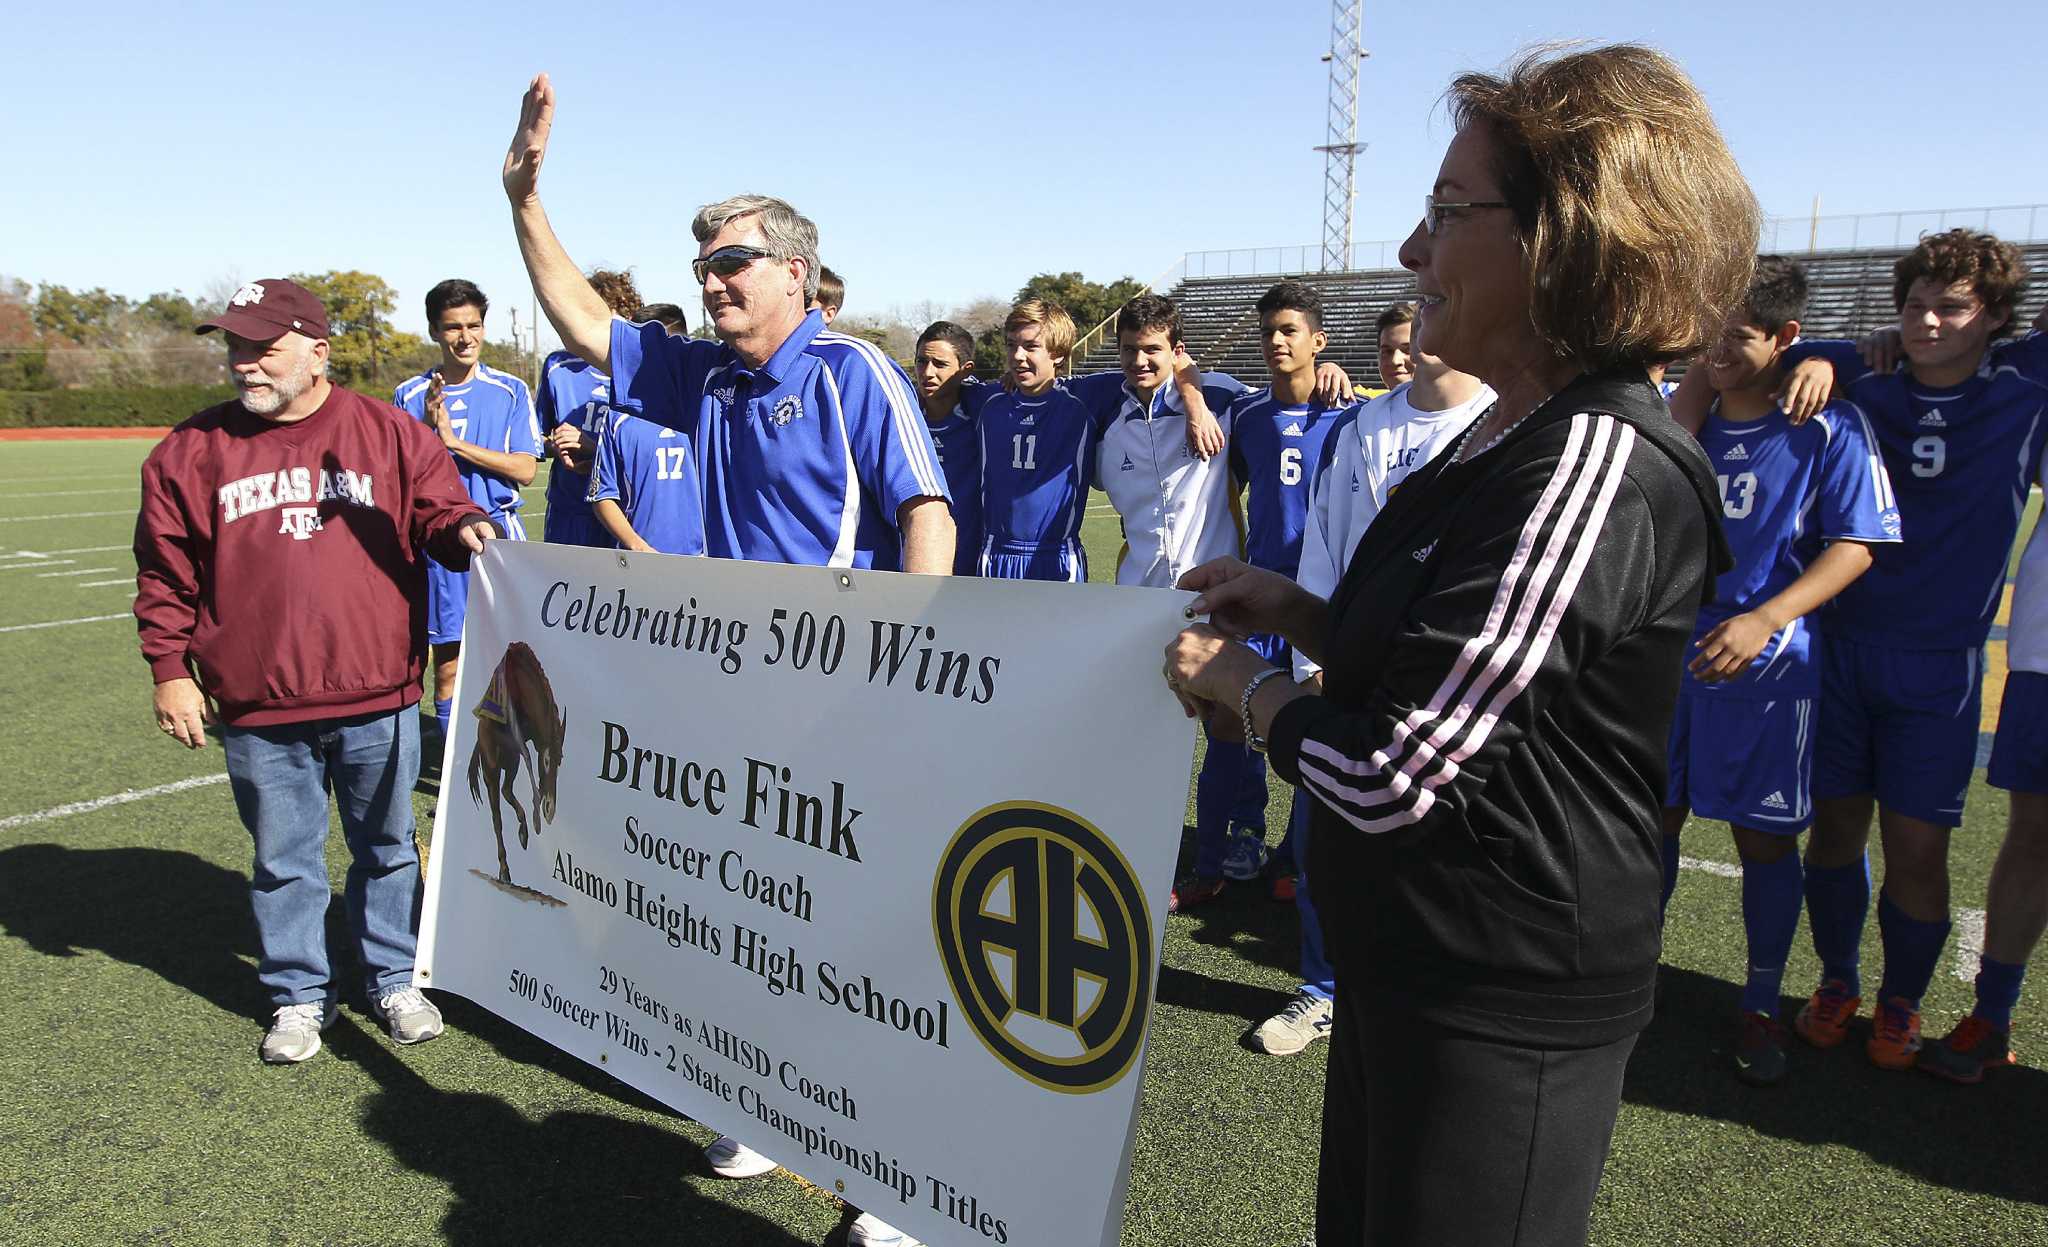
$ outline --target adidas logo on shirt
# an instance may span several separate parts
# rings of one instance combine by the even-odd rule
[[[1031,427],[1035,426],[1035,415],[1026,414],[1019,422],[1021,427]]]
[[[1764,808],[1782,811],[1789,811],[1789,806],[1781,791],[1775,790],[1762,799],[1761,803]]]
[[[1424,547],[1412,551],[1411,556],[1418,563],[1425,562],[1432,552],[1437,543],[1433,541]]]
[[[466,402],[458,397],[447,405],[447,410],[452,412],[466,410]]]
[[[1925,428],[1946,428],[1946,422],[1939,409],[1933,409],[1923,414],[1919,420],[1919,426]]]
[[[1724,453],[1724,459],[1732,461],[1739,460],[1746,461],[1749,457],[1744,444],[1739,443]]]
[[[1298,422],[1291,422],[1282,432],[1282,436],[1293,437],[1301,437],[1305,435],[1301,426]]]
[[[1126,454],[1123,458],[1120,471],[1130,471],[1134,470],[1134,464],[1130,457]]]

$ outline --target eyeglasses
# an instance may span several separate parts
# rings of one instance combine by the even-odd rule
[[[1433,236],[1439,232],[1446,218],[1446,213],[1452,210],[1481,209],[1505,209],[1513,206],[1504,201],[1467,201],[1463,202],[1439,201],[1432,195],[1425,195],[1425,210],[1422,218],[1426,233]]]
[[[711,254],[692,263],[692,272],[700,285],[706,280],[707,273],[715,273],[722,279],[728,279],[757,260],[774,257],[774,252],[744,245],[730,245],[718,249]]]

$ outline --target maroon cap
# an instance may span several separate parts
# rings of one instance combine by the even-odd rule
[[[230,298],[228,305],[221,314],[197,326],[194,332],[203,334],[216,328],[253,340],[268,341],[295,331],[309,338],[329,338],[329,328],[324,308],[318,298],[297,284],[283,278],[266,278],[258,281],[243,283]]]

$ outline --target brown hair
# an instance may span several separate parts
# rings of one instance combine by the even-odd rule
[[[1380,313],[1375,322],[1375,334],[1382,334],[1391,327],[1412,323],[1415,319],[1417,310],[1415,302],[1409,301],[1400,301],[1390,305]]]
[[[1179,345],[1183,342],[1181,318],[1176,305],[1168,298],[1148,293],[1136,296],[1125,303],[1118,312],[1116,330],[1119,342],[1125,333],[1142,334],[1149,331],[1163,331],[1171,344]]]
[[[644,303],[629,272],[595,269],[590,272],[587,279],[594,290],[614,314],[621,316],[630,316]]]
[[[1959,228],[1922,237],[1915,249],[1894,264],[1894,308],[1901,310],[1913,283],[1921,279],[1930,279],[1945,287],[1967,280],[1990,314],[2004,313],[2004,322],[1990,334],[1994,339],[2014,331],[2016,304],[2029,276],[2025,259],[2017,247],[1990,234]]]
[[[842,278],[828,266],[821,266],[815,300],[821,307],[829,307],[836,312],[843,307],[845,286]]]
[[[1522,240],[1533,325],[1556,354],[1592,371],[1665,362],[1691,355],[1718,333],[1729,311],[1741,305],[1750,281],[1760,228],[1760,210],[1699,92],[1672,59],[1641,45],[1622,44],[1574,51],[1540,47],[1522,54],[1503,76],[1470,72],[1455,79],[1448,93],[1456,126],[1486,125],[1497,146],[1496,171]]]
[[[1052,301],[1034,297],[1021,300],[1012,307],[1002,325],[1006,334],[1021,327],[1035,325],[1043,327],[1041,341],[1053,359],[1064,359],[1071,351],[1078,334],[1072,318],[1061,305]]]

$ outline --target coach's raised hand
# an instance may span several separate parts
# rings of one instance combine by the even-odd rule
[[[536,200],[539,171],[544,158],[554,111],[554,92],[547,75],[543,71],[533,79],[523,98],[520,119],[505,159],[502,177],[507,194],[515,206]]]
[[[612,313],[567,254],[550,226],[538,196],[537,183],[552,125],[555,97],[546,73],[536,75],[523,98],[520,121],[507,152],[502,178],[511,206],[520,251],[542,309],[568,349],[601,371],[610,371],[610,337]]]
[[[205,725],[210,719],[204,696],[195,680],[188,677],[171,679],[155,685],[154,706],[157,724],[161,730],[190,749],[200,749],[206,744]]]

